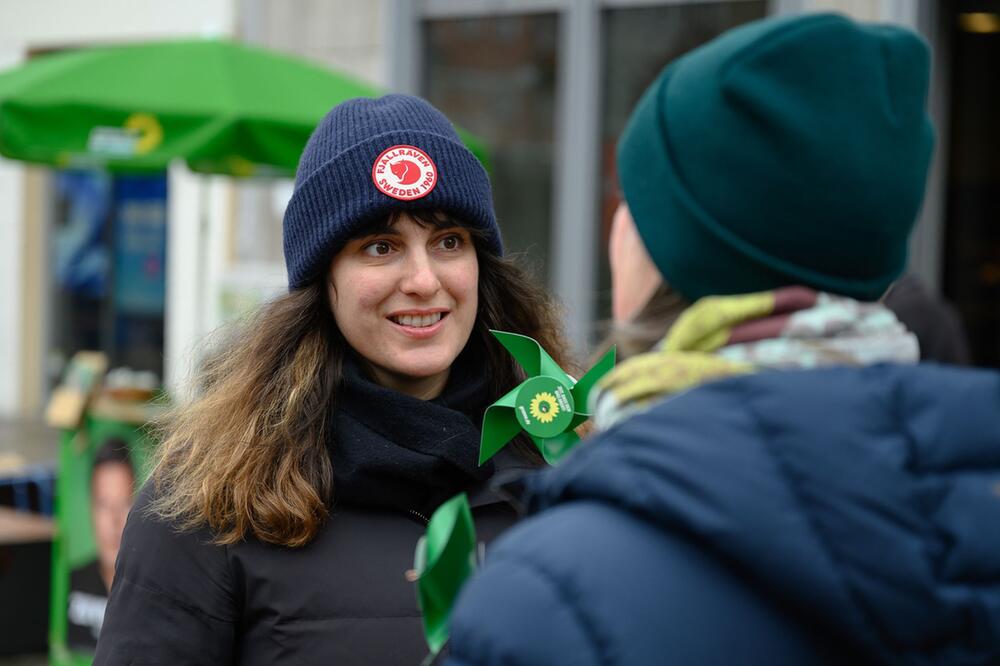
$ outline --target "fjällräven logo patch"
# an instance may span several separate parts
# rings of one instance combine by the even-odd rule
[[[386,195],[401,200],[412,200],[421,198],[429,194],[434,188],[438,179],[437,167],[431,159],[422,149],[409,145],[396,145],[385,150],[375,160],[372,170],[372,179],[376,187]]]

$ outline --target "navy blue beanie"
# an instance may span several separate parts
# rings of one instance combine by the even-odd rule
[[[362,226],[400,210],[442,210],[463,224],[485,233],[488,250],[502,256],[502,243],[493,208],[491,190],[487,174],[477,159],[463,144],[448,119],[424,99],[405,95],[388,95],[378,99],[359,98],[340,103],[325,116],[308,141],[298,167],[294,192],[285,212],[283,226],[284,251],[290,291],[305,287],[325,272],[331,259]]]

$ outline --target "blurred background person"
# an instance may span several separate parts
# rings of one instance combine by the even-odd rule
[[[618,145],[618,165],[625,201],[616,214],[610,250],[616,315],[634,355],[601,381],[592,400],[598,426],[609,430],[581,446],[563,464],[524,480],[522,501],[534,514],[495,545],[483,570],[466,585],[451,618],[451,665],[502,664],[979,664],[1000,660],[1000,537],[992,527],[999,519],[1000,375],[918,363],[918,341],[878,299],[905,267],[908,238],[923,195],[934,135],[925,107],[930,57],[925,42],[907,29],[856,23],[834,14],[758,22],[732,31],[668,66],[640,100]]]
[[[109,592],[114,578],[114,569],[126,520],[133,503],[135,488],[135,477],[128,446],[124,440],[113,438],[104,442],[96,453],[91,474],[91,510],[94,540],[97,547],[97,556],[95,560],[71,572],[67,617],[67,642],[70,647],[84,651],[94,652],[102,625]]]

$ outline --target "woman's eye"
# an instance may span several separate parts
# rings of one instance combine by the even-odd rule
[[[390,253],[392,249],[391,245],[386,241],[377,241],[364,246],[363,250],[366,255],[375,257],[380,256],[384,256]]]
[[[439,245],[442,249],[449,250],[455,250],[461,247],[462,243],[462,238],[457,235],[450,235],[443,238],[439,241]]]

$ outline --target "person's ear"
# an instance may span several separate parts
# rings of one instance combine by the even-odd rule
[[[331,306],[335,305],[337,296],[337,293],[334,281],[331,273],[328,273],[326,277],[326,286],[328,301]]]

